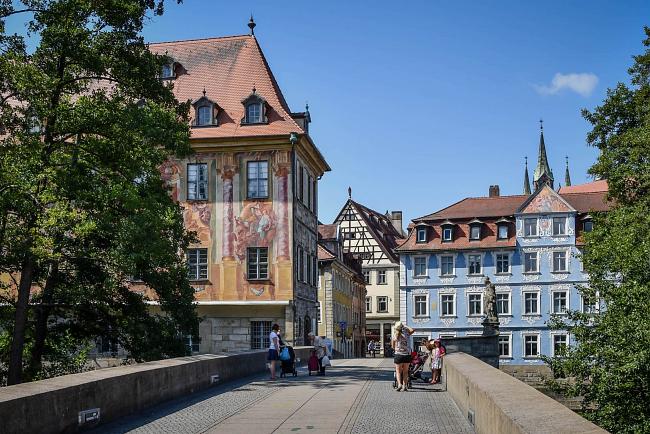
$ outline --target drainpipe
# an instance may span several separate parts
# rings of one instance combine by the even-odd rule
[[[294,347],[297,343],[297,338],[296,333],[297,329],[296,324],[296,308],[295,304],[297,285],[295,267],[295,260],[296,262],[295,251],[296,234],[295,225],[295,193],[296,185],[295,181],[296,163],[296,156],[295,147],[298,141],[298,134],[292,131],[290,134],[289,140],[292,146],[291,151],[291,188],[292,192],[291,197],[291,207],[292,211],[291,218],[292,235],[291,252],[291,256],[293,259],[291,262],[292,267],[291,272],[292,273],[293,299],[292,307],[293,313],[293,325]]]

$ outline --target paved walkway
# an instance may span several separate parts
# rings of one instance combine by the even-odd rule
[[[299,376],[271,382],[260,376],[226,384],[155,407],[143,413],[98,428],[95,433],[239,433],[252,434],[275,433],[416,433],[420,432],[461,434],[474,432],[443,387],[416,382],[408,392],[397,393],[392,387],[393,359],[360,359],[334,360],[325,377],[308,376],[304,369],[299,370]]]

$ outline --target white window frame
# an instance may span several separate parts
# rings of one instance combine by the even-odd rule
[[[170,62],[172,63],[167,63],[161,66],[161,78],[164,79],[171,79],[175,78],[174,63],[175,62]]]
[[[513,357],[512,344],[513,346],[513,339],[512,332],[500,332],[499,334],[499,338],[504,337],[508,337],[508,355],[501,355],[500,352],[501,348],[501,344],[502,343],[498,342],[499,356],[500,359],[512,359]]]
[[[270,188],[269,175],[270,165],[268,160],[250,160],[246,162],[246,199],[266,199],[270,197]],[[261,177],[259,170],[263,162],[266,166],[266,178]],[[251,164],[256,166],[256,177],[252,178],[250,175]],[[265,187],[265,195],[261,194],[259,189],[263,184]],[[256,184],[257,190],[254,194],[251,190],[251,185]]]
[[[261,247],[251,246],[246,249],[246,279],[250,281],[268,280],[270,276],[270,264],[271,266],[270,249],[267,247]],[[255,255],[255,259],[256,271],[252,278],[249,269],[251,256],[250,255],[252,251],[256,251]],[[266,250],[266,262],[262,262],[260,259],[262,250]],[[261,270],[261,266],[265,264],[266,266],[266,272],[264,275]]]
[[[497,225],[497,240],[507,240],[508,238],[509,229],[508,224],[502,223],[498,224]],[[506,237],[501,237],[500,235],[500,231],[502,227],[504,227],[506,231]]]
[[[512,253],[504,252],[496,252],[495,255],[495,274],[500,275],[506,275],[511,274],[512,260]],[[497,265],[499,261],[499,256],[505,256],[507,257],[508,265],[508,270],[504,272],[504,271],[499,272],[498,270],[498,266]]]
[[[427,232],[426,227],[418,227],[416,233],[416,242],[419,243],[426,243],[427,239]]]
[[[475,292],[469,292],[466,297],[467,299],[467,317],[479,317],[483,315],[484,314],[483,309],[483,293]],[[480,309],[479,313],[470,313],[470,296],[476,296],[477,294],[480,298]]]
[[[552,271],[556,273],[565,273],[569,272],[569,251],[567,250],[559,250],[551,252],[552,267]],[[564,253],[564,262],[565,268],[563,269],[556,269],[556,265],[555,256],[556,253]]]
[[[456,318],[457,316],[457,298],[455,293],[440,293],[439,296],[439,309],[440,309],[439,313],[440,317],[445,318]],[[444,314],[443,311],[443,297],[446,296],[451,296],[452,300],[453,314]]]
[[[596,293],[596,298],[595,303],[591,305],[594,309],[590,312],[586,312],[585,309],[585,302],[586,298],[584,294],[580,294],[580,311],[585,314],[596,314],[600,313],[600,298],[598,293]]]
[[[541,333],[537,332],[522,332],[522,354],[524,359],[539,359],[541,354]],[[537,354],[528,356],[526,354],[526,337],[535,335],[537,342]]]
[[[323,310],[322,301],[318,301],[319,306],[318,309],[318,316],[317,321],[320,325],[322,323],[323,317]]]
[[[367,285],[370,284],[371,280],[371,271],[369,270],[363,270],[362,272],[364,277],[364,281]]]
[[[567,289],[550,289],[550,313],[558,315],[566,315],[568,310],[570,310],[570,291]],[[566,304],[564,312],[556,312],[554,302],[554,293],[565,293],[566,297]]]
[[[472,241],[477,241],[481,240],[482,224],[474,223],[475,224],[470,224],[469,231],[469,240]],[[473,230],[478,229],[478,236],[474,237]]]
[[[525,238],[531,238],[538,237],[539,231],[539,219],[535,217],[530,217],[526,218],[527,217],[523,218],[523,234]],[[535,233],[533,234],[527,234],[527,227],[526,225],[527,221],[535,221]]]
[[[541,311],[541,290],[537,289],[531,289],[533,290],[526,289],[522,289],[521,294],[521,301],[522,305],[521,308],[522,316],[539,316]],[[537,296],[537,312],[533,312],[529,313],[526,312],[526,303],[525,294],[534,292]]]
[[[365,299],[365,303],[366,313],[372,313],[372,297],[370,296],[366,296]]]
[[[442,242],[452,242],[453,240],[453,226],[446,226],[442,227]],[[446,236],[447,231],[449,231],[449,237]]]
[[[247,104],[245,108],[245,124],[256,124],[263,123],[264,114],[262,104],[261,102],[252,102]],[[257,110],[257,118],[252,118],[250,110],[254,105]]]
[[[523,259],[523,274],[534,274],[539,273],[540,265],[540,256],[538,251],[525,252],[524,250]],[[526,270],[527,264],[526,255],[533,255],[534,253],[536,260],[536,268],[533,270]]]
[[[440,255],[439,257],[439,261],[438,261],[440,265],[439,268],[440,272],[439,276],[442,277],[452,277],[456,275],[456,269],[455,265],[456,263],[456,259],[455,255],[451,254],[447,255]],[[442,258],[446,257],[451,257],[452,259],[452,273],[450,274],[443,274],[442,259]]]
[[[456,338],[457,336],[457,332],[447,332],[443,331],[438,333],[438,338],[442,340],[449,338]]]
[[[377,270],[377,285],[387,285],[387,270],[383,269],[379,269],[381,270]],[[382,280],[382,276],[383,274],[383,278]]]
[[[388,313],[389,311],[389,300],[388,296],[377,296],[377,313]],[[385,299],[386,309],[384,310],[380,310],[380,299]]]
[[[555,330],[550,332],[550,338],[551,356],[554,357],[556,356],[555,349],[555,337],[558,336],[564,336],[566,339],[566,343],[567,349],[569,348],[570,344],[570,336],[568,332],[564,331],[557,330],[556,332]]]
[[[508,309],[506,313],[502,313],[497,315],[500,316],[512,316],[512,296],[511,291],[501,291],[497,290],[496,292],[497,298],[495,301],[496,307],[498,307],[498,296],[504,294],[508,296],[508,300],[507,307]]]
[[[187,201],[204,201],[208,200],[209,179],[208,168],[208,163],[196,162],[196,163],[187,163]],[[195,178],[192,182],[190,178],[190,168],[195,169]]]
[[[483,275],[483,255],[479,253],[468,253],[467,255],[466,253],[467,272],[468,276],[479,276]],[[470,272],[470,257],[478,257],[479,261],[478,265],[479,269],[478,273],[474,272],[474,273]]]
[[[566,236],[567,234],[567,224],[568,220],[566,216],[554,216],[552,217],[551,218],[551,232],[553,236]],[[564,220],[564,224],[562,228],[562,232],[560,233],[556,233],[555,228],[555,220],[557,219],[562,219]]]
[[[187,254],[188,276],[190,281],[201,281],[209,279],[209,252],[207,248],[201,247],[196,247],[187,249]],[[194,252],[196,255],[196,259],[197,259],[195,263],[190,263],[190,252]],[[201,253],[205,253],[205,261],[201,261]],[[189,274],[193,272],[193,274]]]
[[[416,318],[428,318],[429,316],[429,295],[430,294],[427,293],[423,294],[413,294],[413,317]],[[415,299],[419,297],[423,297],[426,299],[424,300],[425,306],[425,313],[423,314],[417,314],[416,309],[417,303]]]
[[[428,257],[426,256],[414,256],[413,259],[413,276],[416,277],[427,277],[428,275]],[[417,274],[416,269],[417,271],[416,264],[416,260],[418,259],[423,259],[424,261],[424,273],[422,274]]]

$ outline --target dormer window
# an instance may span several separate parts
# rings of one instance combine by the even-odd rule
[[[422,226],[421,227],[417,227],[417,229],[416,236],[417,234],[416,241],[418,243],[425,243],[427,240],[427,228]]]
[[[454,224],[449,221],[446,221],[446,222],[442,224],[442,241],[445,242],[449,242],[453,241],[454,231]]]
[[[256,89],[254,87],[252,93],[245,99],[242,102],[245,108],[245,115],[242,120],[242,124],[263,124],[268,122],[266,114],[267,105],[266,100],[256,93]]]
[[[175,78],[174,63],[175,62],[172,62],[165,64],[162,66],[161,77],[163,79],[170,79]]]
[[[217,126],[217,121],[218,105],[208,98],[207,99],[205,89],[202,97],[193,103],[195,111],[195,116],[193,126],[203,127],[204,126]]]
[[[583,227],[582,226],[583,232],[591,232],[593,229],[593,222],[591,218],[590,217],[585,219],[584,219],[582,223]]]
[[[469,239],[474,241],[482,239],[481,238],[481,229],[483,222],[477,219],[475,219],[469,223],[470,230]]]
[[[508,237],[508,225],[504,223],[503,224],[499,224],[497,230],[497,239],[502,240],[507,239]]]

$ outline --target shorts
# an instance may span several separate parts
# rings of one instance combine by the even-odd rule
[[[279,360],[279,355],[277,350],[273,349],[269,349],[268,352],[267,360],[270,361]]]
[[[394,364],[410,363],[412,360],[412,356],[409,354],[395,354],[394,359]]]

